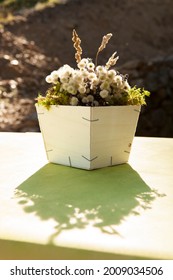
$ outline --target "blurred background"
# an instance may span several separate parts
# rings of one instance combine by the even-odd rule
[[[32,1],[12,0],[0,0],[0,131],[24,132],[29,131],[39,131],[37,117],[34,105],[38,92],[44,93],[48,87],[44,79],[52,70],[57,69],[65,63],[75,67],[74,51],[71,38],[74,27],[82,41],[83,57],[90,57],[94,59],[103,35],[110,33],[114,34],[106,49],[100,54],[98,63],[103,65],[115,50],[120,57],[117,64],[117,70],[124,74],[129,73],[129,84],[144,87],[151,92],[151,97],[147,99],[148,106],[143,106],[138,125],[136,135],[140,136],[163,137],[173,137],[173,0],[52,0]]]

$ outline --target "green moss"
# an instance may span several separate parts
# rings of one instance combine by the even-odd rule
[[[57,83],[57,84],[53,86],[48,89],[45,96],[39,94],[37,100],[38,105],[41,105],[49,109],[51,105],[67,105],[69,104],[69,100],[70,96],[69,96],[68,92],[64,91],[60,91],[60,83]]]
[[[150,92],[142,88],[137,88],[135,85],[134,87],[122,93],[120,98],[112,97],[108,102],[107,100],[106,104],[102,102],[99,100],[100,107],[101,106],[111,106],[132,105],[146,105],[146,96],[150,96]],[[57,85],[55,85],[48,89],[45,96],[39,94],[37,100],[38,105],[41,105],[48,109],[50,109],[51,104],[52,105],[70,105],[70,101],[71,95],[66,91],[60,91],[60,83],[57,83]],[[77,105],[85,106],[84,104],[80,103]],[[103,98],[98,97],[101,99]]]
[[[138,88],[135,86],[129,90],[128,93],[128,97],[127,95],[128,100],[128,104],[131,105],[146,105],[146,96],[150,96],[150,92],[146,90],[143,88]]]

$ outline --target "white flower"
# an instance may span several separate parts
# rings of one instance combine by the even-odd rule
[[[69,72],[68,70],[66,71],[62,71],[60,75],[60,78],[64,78],[69,79],[71,77],[72,73],[73,72]]]
[[[52,83],[52,79],[51,75],[48,75],[45,80],[46,80],[47,83]]]
[[[88,62],[87,66],[88,70],[94,71],[95,67],[95,64],[91,62]]]
[[[83,97],[82,99],[82,103],[88,103],[88,101],[87,97]]]
[[[99,79],[97,77],[91,80],[91,85],[93,86],[97,86],[99,83]]]
[[[78,98],[74,97],[72,97],[70,101],[70,103],[72,106],[76,106],[78,103]]]
[[[126,81],[124,81],[123,86],[124,91],[125,90],[129,90],[131,88],[128,82]]]
[[[69,78],[69,77],[74,71],[74,69],[68,65],[66,63],[65,65],[60,68],[59,67],[58,74],[60,78],[65,78],[63,77],[68,78]]]
[[[93,73],[89,73],[88,75],[88,79],[91,80],[96,79],[97,78],[96,74],[92,72]]]
[[[118,84],[120,86],[122,83],[122,76],[120,75],[116,75],[114,79],[114,82]]]
[[[75,77],[75,81],[78,83],[81,83],[82,85],[84,78],[80,75],[79,75]]]
[[[68,85],[67,90],[67,91],[73,95],[76,95],[77,93],[77,92],[76,88],[72,85]]]
[[[94,101],[94,97],[92,95],[88,95],[87,98],[88,103],[89,102],[93,102]]]
[[[54,70],[55,71],[51,72],[51,76],[53,81],[57,80],[59,76],[58,71]]]
[[[71,71],[70,73],[67,69],[67,71],[63,71],[59,74],[60,78],[61,79],[66,78],[64,79],[69,79],[69,78],[71,74]]]
[[[83,78],[87,78],[89,73],[86,69],[80,69],[81,75],[82,73]]]
[[[116,75],[116,71],[114,70],[110,70],[107,72],[107,76],[112,82],[113,80],[114,79]]]
[[[89,58],[84,58],[80,60],[85,63],[87,66],[87,64],[89,60]]]
[[[78,68],[83,69],[81,68],[85,68],[88,62],[88,59],[84,58],[82,59],[81,60],[81,61],[77,64]]]
[[[79,93],[84,94],[86,92],[86,88],[85,87],[81,85],[81,87],[80,85],[78,89]]]
[[[103,99],[104,98],[108,97],[109,92],[107,90],[104,90],[100,91],[100,95]]]
[[[100,66],[100,65],[96,67],[96,71],[100,74],[105,73],[107,72],[106,68],[104,66]]]
[[[94,106],[99,106],[99,102],[95,100],[93,102]]]
[[[110,88],[110,86],[109,82],[105,81],[100,85],[101,90],[105,90],[103,89],[109,90]]]
[[[99,76],[99,78],[100,82],[105,81],[107,77],[108,76],[104,73],[101,73]]]
[[[69,85],[75,87],[76,89],[76,83],[73,78],[74,77],[70,77],[69,81],[68,82]]]
[[[79,69],[81,69],[85,68],[88,62],[88,59],[85,58],[81,59],[81,60],[77,65]]]
[[[76,70],[73,74],[72,78],[73,78],[76,83],[82,83],[83,81],[83,77],[81,71]]]
[[[86,64],[80,61],[77,65],[79,69],[81,69],[85,68],[86,65],[84,65]]]
[[[65,64],[62,68],[62,72],[66,72],[67,74],[71,74],[74,70],[72,67],[67,64]]]
[[[68,82],[68,78],[63,76],[63,77],[60,78],[61,83],[63,83],[63,84]]]
[[[68,83],[64,83],[61,85],[63,89],[67,91],[69,84]]]
[[[55,71],[52,71],[50,75],[52,80],[52,83],[56,84],[58,80],[59,76],[59,74],[58,70],[53,70]]]
[[[72,71],[74,69],[72,67],[67,64],[66,64],[63,66],[63,70],[67,70]]]

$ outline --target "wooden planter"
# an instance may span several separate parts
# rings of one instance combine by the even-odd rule
[[[43,136],[46,151],[49,162],[90,170],[125,163],[128,161],[132,143],[135,133],[140,110],[140,106],[118,106],[96,107],[74,106],[58,106],[52,105],[49,110],[40,105],[36,105],[37,112],[41,131]]]

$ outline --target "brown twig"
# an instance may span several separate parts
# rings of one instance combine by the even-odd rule
[[[108,35],[103,36],[101,44],[99,48],[98,49],[96,56],[95,62],[95,66],[97,66],[98,55],[106,46],[112,36],[112,34],[110,33],[106,34]]]
[[[74,43],[73,45],[76,51],[75,56],[76,61],[78,64],[81,60],[82,49],[80,45],[81,43],[81,41],[76,31],[75,30],[74,28],[72,36],[72,40]]]
[[[106,64],[106,68],[108,69],[116,64],[116,63],[119,58],[119,56],[115,57],[115,56],[117,52],[114,52],[107,62]]]

